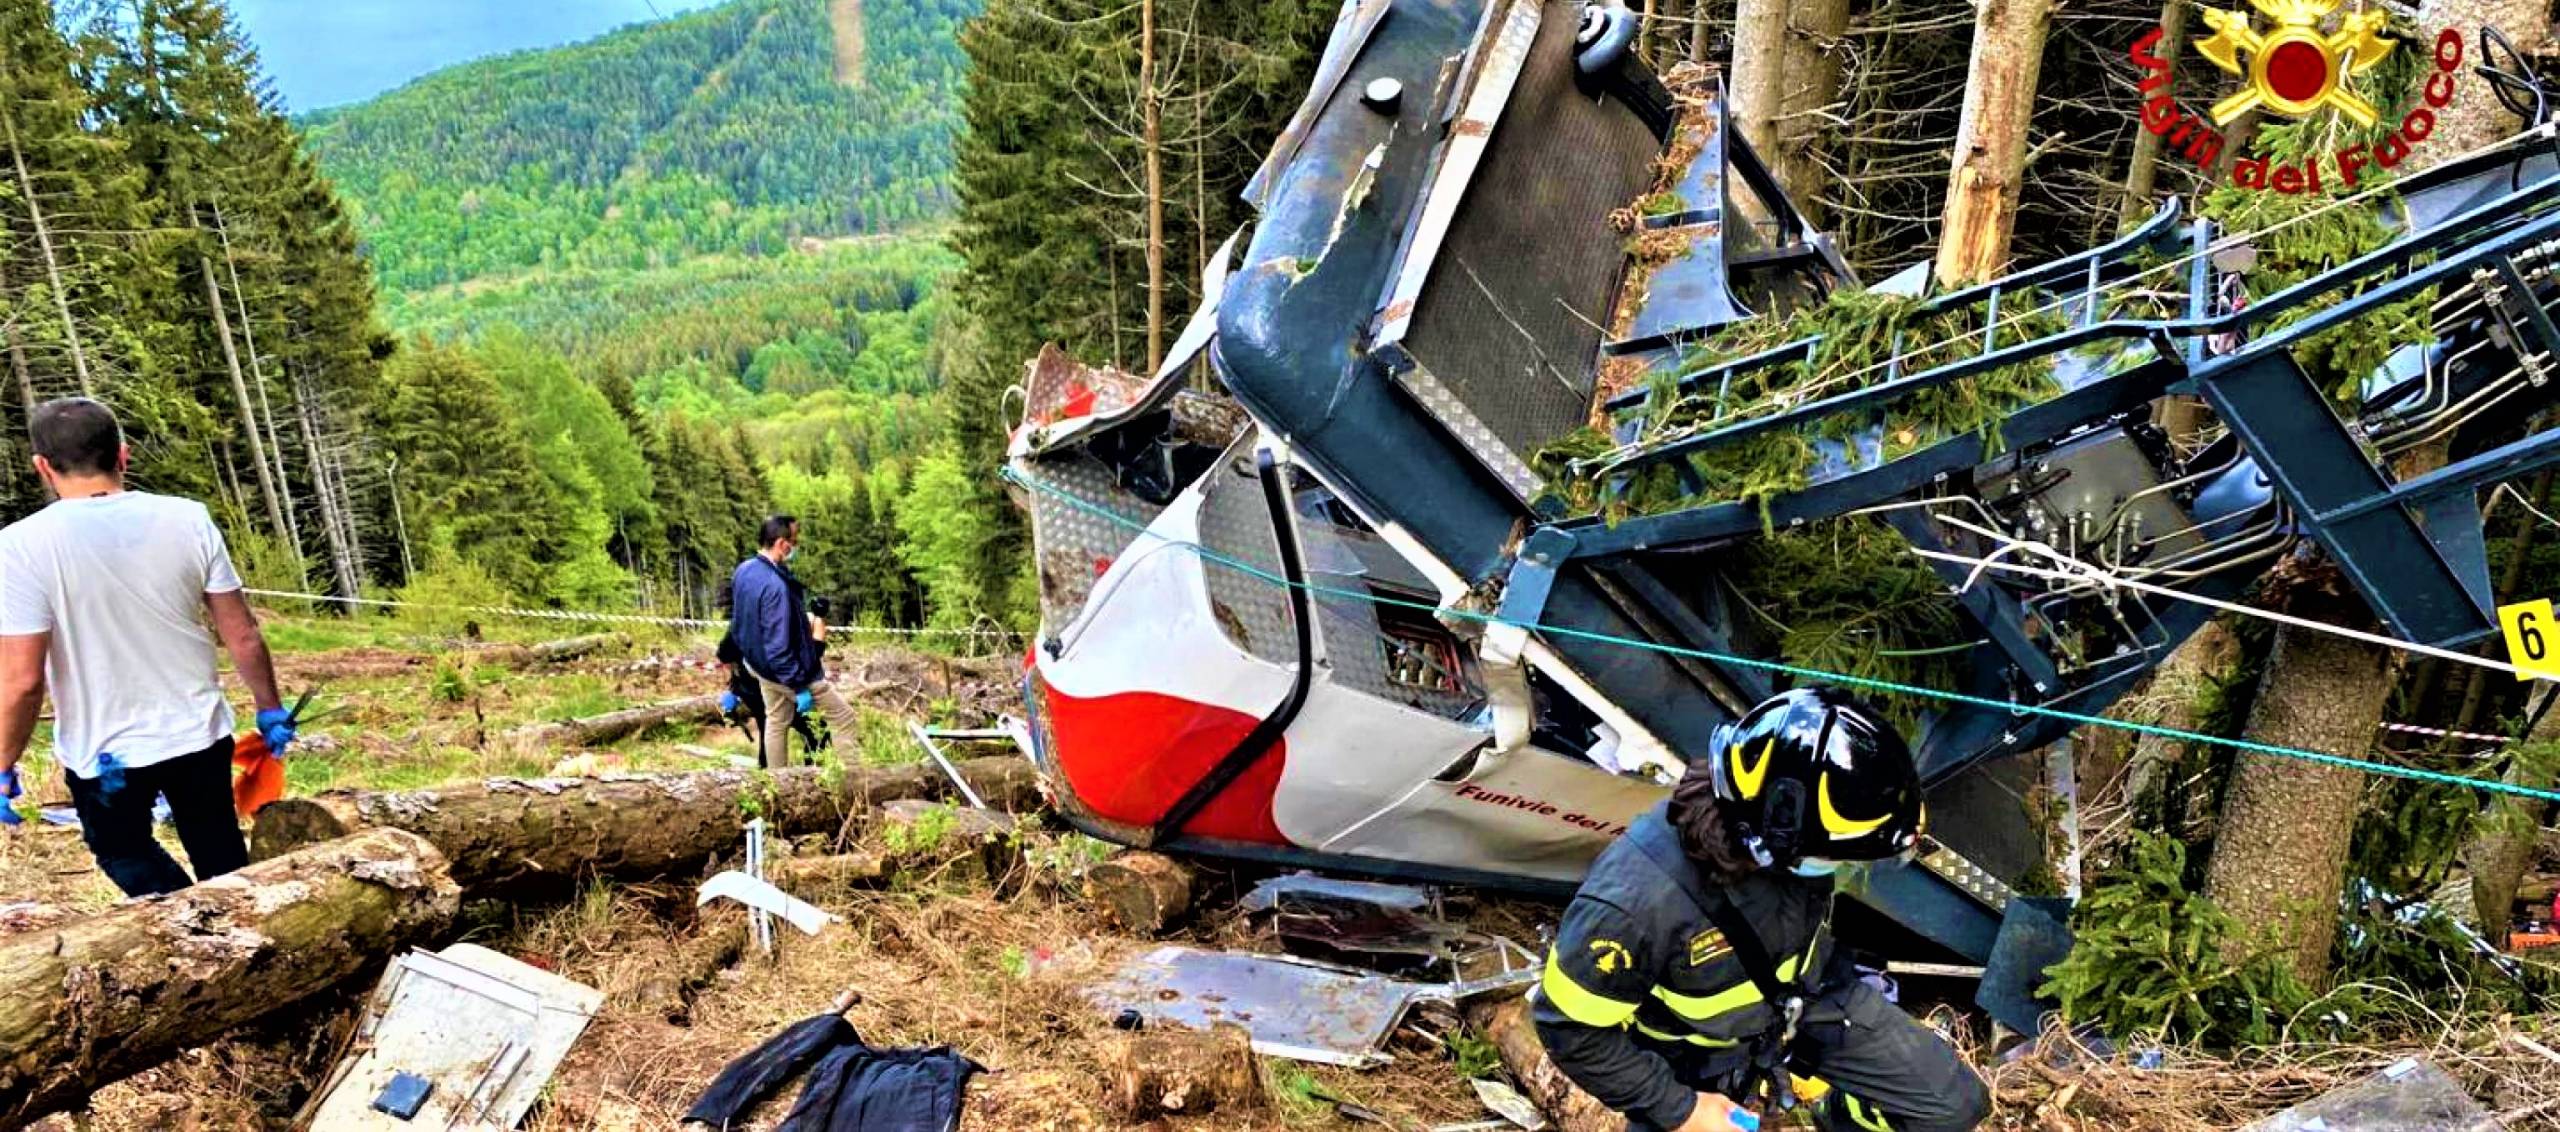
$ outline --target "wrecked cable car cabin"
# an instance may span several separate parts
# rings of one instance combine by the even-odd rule
[[[1655,76],[1628,51],[1636,21],[1624,8],[1549,0],[1354,0],[1339,16],[1307,99],[1246,190],[1259,220],[1215,258],[1202,305],[1155,374],[1088,368],[1051,352],[1032,364],[1005,474],[1032,521],[1043,621],[1024,673],[1034,759],[1072,822],[1118,844],[1397,877],[1560,893],[1743,709],[1821,671],[1768,612],[1774,542],[1845,521],[1935,606],[1925,686],[1946,696],[1894,697],[1931,794],[1931,835],[1915,863],[1874,869],[1854,901],[1900,927],[1914,955],[1986,962],[2016,888],[2051,868],[2034,761],[2008,757],[2062,741],[2076,714],[2099,714],[2214,613],[2175,594],[2235,600],[2277,559],[2313,547],[2334,559],[2394,637],[2458,648],[2494,631],[2479,499],[2489,486],[2553,464],[2560,436],[2526,425],[2553,397],[2552,257],[2560,251],[2560,173],[2540,93],[2519,63],[2493,85],[2539,122],[2532,134],[2396,185],[2383,247],[2251,296],[2237,234],[2170,204],[2113,243],[1964,290],[1934,294],[1910,274],[1864,287],[1726,123],[1711,72]],[[1887,304],[1897,337],[1872,357],[1829,359],[1814,336],[1733,354],[1728,333],[1858,296]],[[2386,306],[2424,296],[2422,327],[2344,389],[2308,377],[2293,348]],[[2009,389],[1992,418],[1935,428],[1913,407],[1952,390]],[[1739,497],[1732,477],[1781,441],[1797,463]],[[2449,446],[2441,469],[2399,480],[2389,461],[2418,443]],[[2201,400],[2183,436],[2153,423],[2171,397]],[[1204,357],[1219,393],[1189,380]]]

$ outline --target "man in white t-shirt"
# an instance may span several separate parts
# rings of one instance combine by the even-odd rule
[[[222,875],[248,863],[231,793],[234,716],[220,689],[214,649],[217,635],[257,702],[259,729],[279,755],[294,735],[280,702],[271,658],[217,527],[202,503],[123,488],[129,453],[111,410],[91,399],[70,397],[37,407],[30,424],[35,470],[56,499],[50,506],[0,531],[0,798],[20,795],[17,771],[48,688],[56,709],[54,743],[88,844],[104,872],[130,896],[185,889],[191,880],[152,836],[154,800],[164,796],[197,879]]]

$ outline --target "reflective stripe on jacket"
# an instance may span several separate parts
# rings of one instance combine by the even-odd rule
[[[1656,806],[1597,859],[1565,915],[1532,1002],[1533,1018],[1552,1058],[1567,1075],[1606,1105],[1667,1128],[1680,1126],[1695,1105],[1695,1090],[1678,1079],[1671,1061],[1741,1047],[1776,1023],[1775,1014],[1709,916],[1642,846],[1640,838],[1671,849],[1663,858],[1685,862],[1662,806]],[[1779,979],[1795,983],[1807,963],[1818,971],[1827,957],[1832,882],[1771,870],[1722,887],[1711,882],[1698,886],[1731,902],[1755,928],[1765,949],[1779,960]]]

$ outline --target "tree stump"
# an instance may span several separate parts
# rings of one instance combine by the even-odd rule
[[[1177,925],[1190,909],[1195,875],[1189,866],[1160,854],[1139,850],[1122,851],[1089,868],[1084,879],[1086,899],[1104,919],[1119,930],[1153,938]]]
[[[1122,1035],[1110,1051],[1106,1072],[1118,1112],[1130,1120],[1146,1120],[1165,1115],[1189,1115],[1254,1107],[1259,1097],[1259,1075],[1248,1032],[1239,1024],[1223,1023],[1205,1031],[1167,1029]]]

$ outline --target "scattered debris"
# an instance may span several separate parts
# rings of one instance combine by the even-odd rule
[[[1504,1083],[1478,1078],[1470,1082],[1476,1093],[1489,1110],[1503,1117],[1510,1125],[1533,1132],[1548,1128],[1548,1122],[1530,1101],[1517,1090]]]
[[[778,916],[807,935],[814,935],[828,923],[836,922],[836,916],[785,893],[771,883],[734,870],[720,872],[700,887],[697,904],[706,904],[714,899],[727,898],[745,905],[754,912]],[[770,953],[770,939],[760,941],[766,953]]]
[[[2242,1132],[2495,1132],[2502,1127],[2450,1077],[2428,1062],[2410,1058],[2396,1063],[2367,1078],[2247,1126]]]
[[[1289,953],[1317,959],[1350,963],[1391,973],[1448,975],[1453,973],[1452,946],[1467,933],[1445,919],[1437,893],[1407,885],[1334,879],[1303,873],[1264,880],[1245,895],[1240,908],[1252,923],[1274,932]]]
[[[1352,1067],[1373,1067],[1391,1062],[1385,1043],[1415,1004],[1427,1001],[1457,1005],[1484,995],[1522,988],[1535,979],[1535,969],[1523,969],[1468,983],[1434,984],[1405,981],[1346,966],[1287,956],[1217,951],[1170,944],[1135,957],[1106,981],[1087,990],[1086,999],[1112,1017],[1134,1010],[1149,1029],[1163,1024],[1200,1030],[1226,1021],[1241,1024],[1250,1033],[1254,1052],[1296,1060]]]
[[[602,992],[473,944],[460,943],[436,953],[412,952],[395,961],[376,991],[357,1030],[357,1051],[343,1061],[306,1111],[308,1126],[329,1129],[405,1129],[422,1116],[430,1127],[515,1128],[543,1093],[562,1059],[606,999]],[[400,1116],[384,1100],[407,1102],[411,1116]]]

